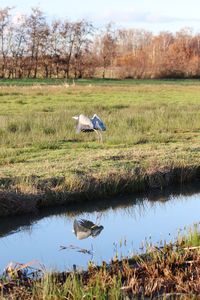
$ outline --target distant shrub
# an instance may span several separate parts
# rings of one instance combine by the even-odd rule
[[[43,131],[46,135],[49,135],[57,133],[56,132],[55,128],[47,127],[48,128],[44,128]]]
[[[24,123],[22,128],[23,132],[30,132],[31,130],[31,126],[29,122],[26,122]]]
[[[48,149],[53,150],[60,149],[60,147],[59,143],[55,142],[43,142],[38,144],[37,145],[38,149],[43,149],[41,150]]]
[[[6,96],[10,94],[8,92],[4,93],[5,92],[0,92],[0,97]]]
[[[14,133],[18,130],[18,125],[15,123],[10,123],[7,128],[8,131]]]
[[[20,96],[24,94],[17,92],[13,92],[11,93],[10,94],[10,95],[17,96],[19,96],[20,94]],[[19,99],[19,101],[20,101],[20,100]]]
[[[133,118],[129,118],[131,117],[127,118],[126,122],[129,127],[136,125],[135,124],[135,119]]]
[[[4,131],[0,128],[0,136],[3,136]]]
[[[123,109],[131,107],[129,105],[117,104],[118,105],[113,105],[112,108],[117,109]]]
[[[55,110],[51,107],[46,107],[45,109],[44,107],[42,111],[45,112],[53,112]]]
[[[19,104],[23,105],[27,103],[28,102],[26,102],[23,100],[17,100],[16,103]]]

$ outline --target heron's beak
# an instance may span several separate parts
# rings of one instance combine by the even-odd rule
[[[78,116],[73,116],[72,118],[76,120],[78,120]]]

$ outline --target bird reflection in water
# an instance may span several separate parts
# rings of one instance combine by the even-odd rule
[[[101,225],[94,224],[93,222],[88,220],[82,219],[79,220],[75,219],[73,225],[74,232],[76,236],[79,240],[87,238],[90,236],[95,237],[99,235],[103,229],[104,227]]]

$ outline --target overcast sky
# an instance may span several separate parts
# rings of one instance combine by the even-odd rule
[[[169,0],[165,1],[161,0],[83,0],[6,0],[0,0],[0,7],[3,8],[7,6],[11,7],[15,7],[15,12],[22,13],[29,13],[32,6],[33,7],[39,7],[44,11],[48,19],[57,18],[67,18],[71,20],[75,20],[85,18],[88,20],[92,21],[99,26],[108,23],[109,21],[113,21],[117,27],[130,27],[147,29],[156,33],[160,31],[166,30],[174,32],[185,27],[191,27],[196,32],[200,32],[200,0]]]

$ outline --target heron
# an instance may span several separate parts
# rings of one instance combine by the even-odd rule
[[[78,121],[77,125],[76,130],[77,133],[84,132],[88,132],[95,131],[98,137],[98,140],[102,142],[102,136],[101,131],[105,131],[106,130],[106,126],[105,125],[99,116],[96,115],[98,114],[94,114],[92,118],[90,118],[82,114],[78,115],[80,116],[73,116],[72,118]]]
[[[76,236],[79,240],[87,238],[90,236],[95,237],[99,235],[103,229],[104,227],[101,225],[94,224],[93,222],[85,219],[81,219],[79,220],[75,219],[73,225],[74,232]]]

